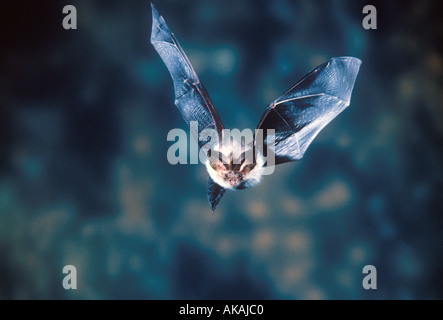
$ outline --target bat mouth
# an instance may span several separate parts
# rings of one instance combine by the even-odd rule
[[[234,187],[238,185],[240,181],[239,180],[238,178],[232,177],[233,178],[228,178],[227,181],[232,187]]]

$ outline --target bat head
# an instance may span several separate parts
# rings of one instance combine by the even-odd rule
[[[247,178],[249,172],[255,168],[256,164],[252,163],[248,163],[245,161],[242,163],[235,163],[234,159],[230,159],[229,163],[226,163],[222,160],[218,160],[214,162],[210,163],[211,168],[224,180],[225,184],[229,185],[231,188],[235,188]]]
[[[228,147],[224,146],[210,151],[215,152],[213,156],[208,158],[206,164],[207,170],[214,182],[227,189],[242,189],[249,188],[259,183],[263,172],[264,160],[260,154],[254,154],[253,149],[246,149],[235,143],[231,143]]]

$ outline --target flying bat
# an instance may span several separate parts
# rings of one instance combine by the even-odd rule
[[[224,139],[225,129],[215,108],[205,88],[199,79],[185,53],[163,18],[158,13],[152,3],[152,20],[151,42],[165,64],[171,75],[173,81],[175,94],[175,104],[187,124],[198,123],[195,134],[200,148],[205,146],[209,140],[198,139],[199,135],[209,129],[216,133],[215,142],[207,152],[208,156],[205,165],[209,174],[207,185],[208,199],[213,212],[227,189],[238,190],[250,188],[259,183],[267,167],[287,162],[300,160],[313,140],[319,132],[350,104],[351,95],[361,63],[359,59],[352,57],[336,57],[315,68],[267,107],[257,127],[256,132],[261,132],[261,144],[256,134],[252,143],[246,144],[230,139]],[[269,154],[274,161],[269,161]]]

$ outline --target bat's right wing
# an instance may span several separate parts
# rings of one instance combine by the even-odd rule
[[[298,160],[302,158],[305,152],[313,140],[321,130],[349,105],[353,88],[361,63],[359,59],[351,57],[340,57],[331,59],[313,70],[270,105],[263,115],[257,129],[263,129],[264,144],[275,154],[275,164]],[[275,129],[275,141],[268,144],[269,137],[266,136],[267,129]]]
[[[175,104],[189,127],[190,121],[198,121],[198,132],[192,132],[201,147],[208,141],[199,141],[199,135],[203,129],[215,129],[218,135],[219,142],[222,142],[222,135],[223,125],[216,110],[213,105],[206,90],[198,78],[190,62],[175,37],[171,32],[166,24],[164,19],[158,13],[155,7],[151,3],[152,9],[152,16],[153,20],[152,25],[151,42],[169,70],[174,84],[175,94]]]

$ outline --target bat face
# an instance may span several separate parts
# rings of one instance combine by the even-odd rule
[[[208,158],[207,162],[205,163],[208,173],[214,182],[227,189],[235,189],[239,190],[253,187],[259,183],[263,174],[264,164],[264,159],[262,155],[258,154],[253,157],[254,148],[247,148],[234,140],[228,145],[223,145],[220,147],[217,146],[212,150],[213,156]]]
[[[233,188],[237,187],[243,180],[244,182],[245,177],[250,170],[249,169],[242,171],[250,166],[254,166],[253,164],[245,166],[244,164],[232,164],[234,163],[225,164],[220,161],[215,162],[217,163],[211,163],[210,166],[215,170],[219,177],[223,179],[226,184]]]

